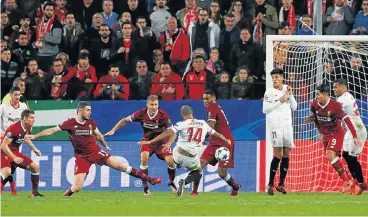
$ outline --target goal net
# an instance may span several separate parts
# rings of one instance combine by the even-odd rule
[[[314,123],[310,124],[305,124],[304,119],[310,112],[310,102],[315,96],[314,90],[319,84],[324,83],[330,84],[331,92],[331,96],[334,97],[332,87],[334,79],[345,78],[348,82],[348,87],[350,92],[357,100],[357,105],[359,106],[361,117],[366,127],[368,126],[368,119],[367,115],[368,107],[367,99],[368,77],[368,39],[364,36],[273,36],[267,37],[267,60],[266,65],[268,73],[274,68],[284,69],[285,75],[285,83],[289,85],[293,88],[294,95],[298,103],[298,109],[293,114],[293,122],[295,145],[296,147],[292,150],[290,158],[290,165],[286,182],[286,188],[292,192],[312,192],[319,191],[328,192],[341,190],[343,183],[326,158],[323,146],[319,139]],[[363,174],[366,179],[368,176],[368,143],[366,140],[364,151],[359,155],[359,159],[363,168]],[[268,153],[268,158],[267,165],[269,164],[272,154],[271,144],[267,141]],[[273,87],[270,75],[267,75],[267,88]],[[279,179],[275,178],[276,186]],[[269,135],[267,128],[267,136]],[[268,174],[269,168],[266,170]]]

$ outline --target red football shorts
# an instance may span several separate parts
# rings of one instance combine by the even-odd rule
[[[23,160],[24,161],[20,164],[16,164],[11,157],[8,157],[5,153],[1,152],[1,169],[7,167],[12,168],[19,167],[24,169],[28,166],[34,161],[29,158],[29,157],[19,152],[15,152],[11,152],[18,157],[22,158]]]
[[[99,151],[94,153],[87,156],[84,156],[79,154],[75,154],[75,159],[76,157],[75,164],[75,175],[79,174],[84,173],[88,174],[89,172],[90,167],[92,164],[105,165],[106,161],[112,156],[110,154],[102,150]]]
[[[323,135],[323,139],[322,140],[326,150],[331,150],[336,152],[340,152],[342,149],[343,145],[344,133],[334,133],[336,134],[331,134]]]
[[[165,141],[154,144],[148,145],[141,145],[140,152],[141,153],[145,151],[149,152],[149,156],[151,156],[155,153],[157,157],[161,160],[165,160],[165,157],[170,156],[172,156],[172,152],[171,149],[168,151],[163,151],[164,146],[163,145],[167,142]]]
[[[201,156],[201,160],[203,160],[207,161],[210,165],[214,166],[218,163],[220,164],[217,166],[220,168],[234,168],[234,141],[232,138],[231,141],[232,145],[230,147],[228,144],[224,143],[216,144],[210,143],[206,148],[202,154]],[[226,162],[222,162],[221,160],[219,163],[216,158],[215,159],[215,154],[216,150],[220,147],[225,147],[229,149],[230,153],[230,157],[228,161]]]

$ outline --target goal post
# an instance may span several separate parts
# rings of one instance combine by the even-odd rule
[[[293,123],[295,147],[291,152],[290,161],[290,165],[286,182],[286,187],[290,192],[339,191],[342,186],[342,182],[336,173],[329,164],[327,160],[324,156],[324,148],[320,141],[314,124],[305,124],[303,120],[305,116],[309,114],[309,108],[311,100],[315,97],[314,91],[317,86],[322,83],[326,83],[330,85],[331,91],[331,96],[333,97],[332,85],[334,80],[341,78],[347,79],[349,90],[356,99],[364,125],[368,128],[368,119],[367,115],[368,107],[367,99],[368,79],[368,36],[313,36],[269,35],[266,39],[266,89],[272,87],[272,80],[269,73],[275,68],[280,68],[284,70],[285,74],[285,83],[291,86],[298,104],[298,109],[293,114]],[[269,169],[273,154],[269,128],[266,123],[266,186],[269,178]],[[368,143],[366,140],[364,151],[359,156],[363,169],[363,174],[366,179],[368,175]],[[278,185],[278,175],[275,179],[275,184]]]

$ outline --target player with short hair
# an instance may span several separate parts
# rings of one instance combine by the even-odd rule
[[[125,125],[129,122],[140,122],[144,133],[142,141],[147,141],[152,139],[156,137],[172,126],[169,116],[165,110],[159,108],[159,103],[158,96],[154,95],[149,95],[147,101],[146,108],[143,108],[126,117],[122,119],[107,133],[105,135],[112,135],[119,129]],[[140,149],[141,164],[140,168],[143,173],[148,174],[148,163],[149,157],[155,153],[158,158],[165,161],[168,165],[168,169],[169,181],[168,185],[172,190],[175,194],[177,189],[174,183],[174,181],[176,174],[176,166],[173,161],[171,149],[168,150],[164,149],[164,145],[169,141],[165,140],[159,142],[148,145],[142,145]],[[144,195],[147,196],[151,195],[148,187],[147,182],[143,182],[144,190]]]
[[[12,87],[10,90],[10,101],[7,102],[0,105],[0,114],[1,118],[0,125],[0,137],[2,137],[7,128],[11,125],[21,120],[21,114],[24,110],[28,108],[26,104],[22,102],[20,102],[21,95],[21,91],[19,87]],[[16,168],[14,164],[11,164],[12,168],[11,167],[11,172],[7,178],[2,181],[1,186],[1,190],[2,190],[8,181],[10,184],[10,190],[12,195],[17,195],[16,188],[16,183],[13,178],[13,174],[15,173]],[[18,152],[21,152],[20,148]]]
[[[164,148],[169,151],[171,145],[176,139],[176,134],[179,133],[178,141],[173,151],[173,158],[175,163],[181,167],[183,167],[190,172],[184,181],[184,179],[179,180],[179,187],[177,191],[177,195],[180,196],[183,194],[185,186],[193,181],[194,182],[200,182],[201,176],[201,169],[200,160],[199,156],[202,151],[203,143],[207,134],[215,136],[225,142],[229,145],[231,145],[231,141],[227,139],[222,135],[218,133],[212,128],[208,125],[206,121],[202,120],[195,119],[193,116],[193,112],[192,108],[188,105],[184,105],[181,109],[180,113],[184,121],[179,122],[174,126],[170,128],[165,132],[161,134],[157,137],[149,141],[142,141],[138,143],[141,145],[147,145],[155,143],[168,137],[170,137],[169,142],[166,143]]]
[[[352,135],[354,144],[358,147],[361,147],[362,145],[357,136],[357,132],[348,115],[346,115],[343,111],[341,104],[334,100],[329,97],[330,87],[326,84],[320,84],[316,89],[316,99],[312,101],[310,109],[312,114],[305,118],[305,123],[309,123],[314,122],[318,130],[322,137],[321,139],[324,145],[326,152],[326,156],[329,161],[338,174],[341,179],[345,182],[344,185],[345,188],[349,188],[351,182],[340,160],[338,155],[341,151],[343,145],[344,135],[344,131],[341,126],[341,122],[344,122]]]
[[[342,105],[342,109],[350,118],[357,132],[358,139],[362,143],[362,147],[357,147],[354,143],[352,133],[349,131],[345,130],[345,134],[343,142],[343,153],[342,155],[348,165],[348,167],[354,179],[351,189],[352,190],[351,194],[360,195],[367,189],[367,185],[364,181],[363,173],[360,162],[358,161],[357,156],[362,152],[365,142],[367,138],[367,130],[360,116],[359,109],[357,105],[356,101],[352,94],[349,93],[348,88],[347,80],[343,79],[339,79],[334,82],[334,93],[337,98],[337,102],[338,102]],[[360,186],[356,188],[355,186]]]
[[[19,167],[31,171],[31,175],[32,189],[31,197],[36,197],[43,196],[38,192],[39,176],[39,165],[34,162],[30,158],[23,154],[19,152],[19,148],[23,142],[28,145],[37,156],[41,156],[41,153],[34,145],[30,140],[26,138],[26,135],[30,133],[33,125],[35,121],[35,115],[33,110],[26,109],[22,111],[20,121],[17,122],[11,125],[6,129],[5,133],[2,138],[1,149],[1,181],[3,182],[11,173],[13,166],[14,168]],[[1,192],[3,189],[2,185]]]
[[[90,118],[91,114],[91,105],[85,101],[80,101],[77,107],[77,115],[75,118],[71,118],[65,121],[61,124],[55,127],[47,129],[35,135],[28,135],[28,139],[35,139],[41,137],[50,135],[63,130],[68,132],[72,144],[74,149],[75,163],[74,183],[72,187],[65,192],[63,196],[70,196],[74,193],[80,191],[83,186],[84,181],[92,164],[105,165],[119,171],[124,172],[132,176],[148,182],[153,185],[161,183],[162,179],[160,178],[152,178],[144,174],[138,170],[117,160],[117,159],[101,149],[96,142],[96,138],[106,149],[111,150],[104,139],[103,135],[98,130],[96,122]]]
[[[263,102],[263,112],[267,117],[267,123],[270,128],[270,136],[272,143],[274,156],[271,162],[270,169],[269,182],[267,186],[267,191],[268,195],[274,195],[274,179],[281,160],[280,169],[280,180],[276,190],[283,194],[287,194],[284,183],[288,172],[290,151],[294,146],[292,119],[292,110],[297,110],[297,103],[293,95],[291,87],[284,84],[284,71],[276,68],[271,71],[272,83],[273,81],[273,87],[266,90]]]
[[[201,159],[201,166],[202,170],[208,163],[214,166],[219,163],[218,168],[218,175],[232,187],[232,192],[231,190],[230,196],[237,196],[240,186],[227,171],[227,168],[234,168],[234,139],[232,136],[229,124],[224,112],[220,106],[216,102],[216,96],[213,90],[208,90],[204,91],[203,97],[203,101],[206,108],[208,120],[207,121],[210,127],[214,129],[219,133],[223,135],[231,141],[231,146],[213,135],[209,137],[209,144],[206,148],[202,154]],[[226,147],[230,152],[230,156],[229,160],[225,162],[218,162],[215,157],[216,150],[221,147]],[[195,196],[198,195],[197,189],[198,190],[199,183],[194,182],[193,189],[191,196]]]

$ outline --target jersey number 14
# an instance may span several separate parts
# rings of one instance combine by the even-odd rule
[[[188,137],[188,142],[196,142],[197,144],[201,143],[202,140],[201,136],[202,138],[202,128],[189,128],[188,131],[189,136]]]

